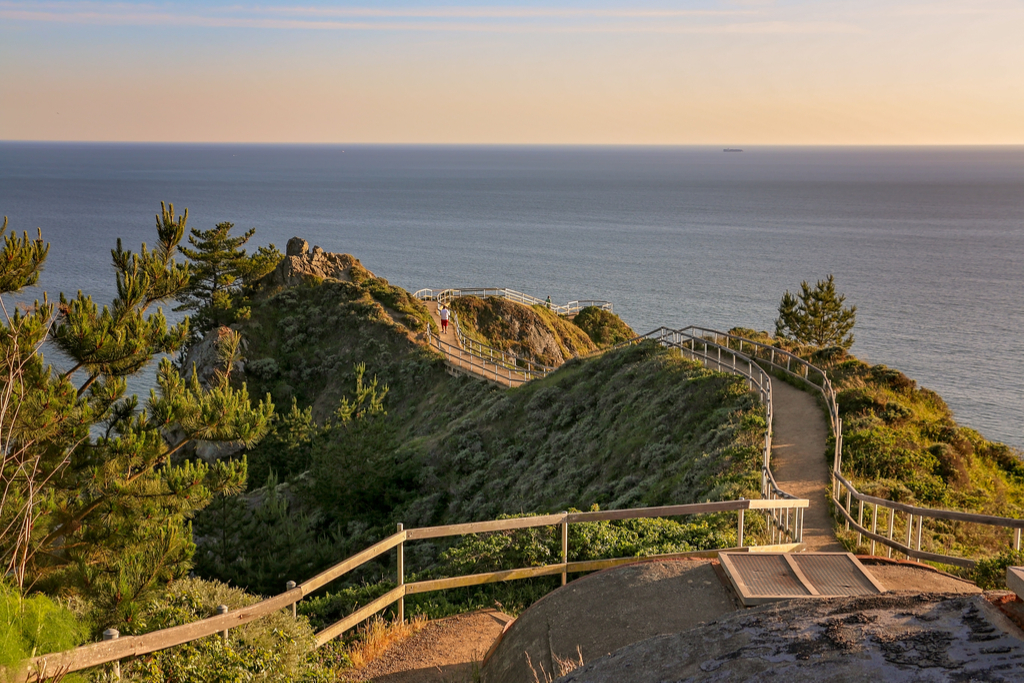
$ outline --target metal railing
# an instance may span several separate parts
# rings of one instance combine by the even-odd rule
[[[714,344],[736,345],[738,349],[755,362],[799,381],[821,397],[829,417],[829,428],[834,441],[830,494],[831,501],[842,518],[846,529],[856,531],[858,547],[866,537],[871,541],[870,552],[874,555],[877,543],[887,548],[887,554],[891,557],[894,551],[911,558],[941,563],[969,569],[976,566],[978,560],[922,549],[925,519],[976,524],[1012,530],[1012,538],[1008,536],[1006,545],[1020,551],[1024,520],[1012,518],[914,506],[860,493],[842,473],[843,451],[842,421],[834,387],[826,371],[778,347],[739,336],[699,327],[689,327],[685,329],[714,340]],[[864,521],[865,505],[869,506],[871,529],[867,528]],[[853,512],[853,500],[858,501],[856,519]],[[906,515],[902,521],[897,516],[897,511]],[[840,491],[845,491],[845,500]]]
[[[455,345],[433,335],[429,327],[427,331],[428,343],[437,347],[448,359],[450,364],[457,370],[467,370],[492,381],[511,387],[533,379],[541,378],[552,372],[555,368],[528,358],[518,357],[515,353],[490,346],[465,334],[456,312],[449,308],[449,322],[459,343]],[[490,288],[444,290],[422,289],[413,294],[420,300],[436,302],[440,305],[449,305],[453,299],[463,296],[498,296],[529,305],[548,305],[543,301],[513,290]],[[551,306],[552,310],[569,308],[574,304],[586,303],[576,301],[561,307]],[[610,302],[597,302],[607,304],[607,310],[611,310]]]
[[[474,296],[482,298],[496,296],[527,305],[541,305],[560,315],[574,315],[584,308],[594,306],[613,313],[613,306],[611,302],[600,300],[581,300],[571,301],[564,305],[557,305],[524,293],[506,288],[465,288],[459,289],[451,288],[438,290],[426,288],[413,293],[416,298],[434,300],[447,305],[455,298],[466,296]]]
[[[532,379],[545,376],[551,370],[537,371],[533,366],[528,364],[524,367],[517,367],[514,362],[507,362],[500,356],[475,348],[468,350],[466,345],[454,344],[432,334],[428,327],[427,334],[428,344],[438,349],[446,357],[449,367],[456,371],[461,371],[512,388]],[[496,351],[487,347],[490,352]],[[457,326],[452,326],[458,332]]]
[[[405,596],[448,589],[547,576],[560,576],[563,586],[569,574],[595,571],[645,559],[670,559],[686,557],[713,556],[720,552],[750,551],[752,547],[744,544],[745,512],[749,510],[793,511],[795,516],[809,505],[806,499],[764,500],[741,500],[631,509],[563,513],[461,524],[408,529],[399,524],[396,533],[327,569],[299,585],[290,582],[285,592],[250,606],[187,624],[136,636],[116,637],[70,650],[33,657],[25,668],[9,676],[13,682],[41,681],[48,678],[154,652],[188,642],[225,633],[230,629],[283,609],[295,614],[298,601],[361,566],[395,550],[396,587],[315,634],[315,645],[319,647],[347,632],[377,612],[396,604],[397,619],[405,619]],[[657,555],[580,561],[569,561],[569,528],[571,524],[592,522],[733,512],[737,512],[737,545],[729,548]],[[406,583],[405,544],[411,541],[538,527],[559,527],[561,543],[560,561],[552,564]],[[759,550],[788,551],[794,547],[790,545],[753,546]]]
[[[766,410],[766,426],[761,455],[761,496],[767,500],[792,500],[797,498],[780,488],[771,470],[771,460],[774,412],[771,377],[752,358],[722,342],[727,335],[703,328],[691,326],[682,329],[660,328],[618,345],[633,344],[646,339],[656,341],[665,346],[676,348],[686,355],[701,362],[707,367],[741,376],[746,378],[749,390],[757,392]],[[777,539],[787,538],[792,542],[803,542],[803,510],[799,510],[791,517],[788,509],[784,516],[774,509],[766,511],[773,543]]]
[[[773,414],[771,378],[756,362],[742,353],[745,339],[705,328],[691,326],[677,330],[663,327],[620,344],[613,348],[647,339],[654,340],[663,345],[677,348],[719,370],[742,375],[747,379],[749,388],[758,392],[766,410],[766,427],[761,462],[761,496],[767,500],[795,498],[780,488],[771,471],[770,464]],[[439,340],[433,341],[428,327],[428,340],[444,353],[450,365],[469,370],[477,375],[510,387],[547,375],[555,369],[547,366],[517,368],[513,370],[497,350],[470,339],[463,334],[456,315],[451,311],[452,326],[463,348]],[[513,290],[493,288],[473,289],[422,289],[413,294],[418,298],[446,305],[459,296],[500,296],[531,305],[545,302]],[[800,543],[803,532],[803,512],[798,513],[791,519],[788,512],[783,516],[770,511],[768,520],[772,536]],[[809,376],[818,370],[793,356],[802,364],[799,371]],[[728,339],[736,339],[740,347],[739,353],[728,345]],[[821,377],[826,384],[829,380],[822,372]]]

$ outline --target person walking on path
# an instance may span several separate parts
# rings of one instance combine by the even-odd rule
[[[550,310],[552,306],[552,304],[550,296],[547,296],[546,301],[547,308]]]
[[[446,306],[442,306],[440,314],[442,333],[445,333],[447,330],[450,314],[449,310]]]

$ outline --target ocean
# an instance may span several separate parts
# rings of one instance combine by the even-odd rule
[[[193,145],[0,142],[0,209],[16,231],[41,229],[53,247],[39,287],[51,293],[84,291],[108,302],[114,290],[109,250],[120,236],[128,248],[152,241],[160,200],[189,210],[189,227],[207,229],[224,220],[257,232],[250,245],[273,243],[283,250],[287,239],[297,235],[325,249],[355,254],[371,271],[411,291],[425,287],[508,287],[559,302],[583,298],[612,300],[616,312],[639,332],[691,324],[726,329],[735,326],[772,330],[782,293],[834,273],[838,288],[858,310],[853,352],[866,361],[894,366],[944,397],[960,422],[993,439],[1024,448],[1024,147],[952,148],[829,148],[751,147],[738,154],[707,147],[570,147]]]

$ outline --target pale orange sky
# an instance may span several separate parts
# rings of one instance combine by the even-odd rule
[[[182,141],[353,143],[738,144],[1024,144],[1024,2],[849,2],[521,3],[515,6],[438,4],[426,2],[226,4],[199,3],[28,2],[0,0],[0,140]]]

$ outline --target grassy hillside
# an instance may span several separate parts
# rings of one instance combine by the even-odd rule
[[[455,299],[451,306],[457,314],[464,333],[468,336],[496,348],[550,366],[557,366],[569,359],[595,352],[599,348],[582,329],[542,305],[528,306],[499,297],[482,298],[472,296]]]
[[[281,291],[254,302],[252,316],[242,329],[247,341],[249,390],[271,392],[280,408],[275,432],[249,453],[251,492],[245,500],[218,500],[196,522],[198,572],[270,592],[289,578],[300,579],[393,531],[396,521],[415,526],[487,519],[502,514],[548,512],[594,505],[609,508],[748,496],[757,489],[757,448],[763,436],[762,410],[738,379],[714,374],[651,342],[568,363],[544,380],[511,390],[447,374],[441,357],[416,340],[416,331],[392,318],[380,300],[390,298],[411,307],[405,317],[419,321],[417,303],[380,280],[349,283],[328,282]],[[413,560],[421,567],[433,562],[442,548],[424,547]],[[273,486],[262,488],[273,471]]]

